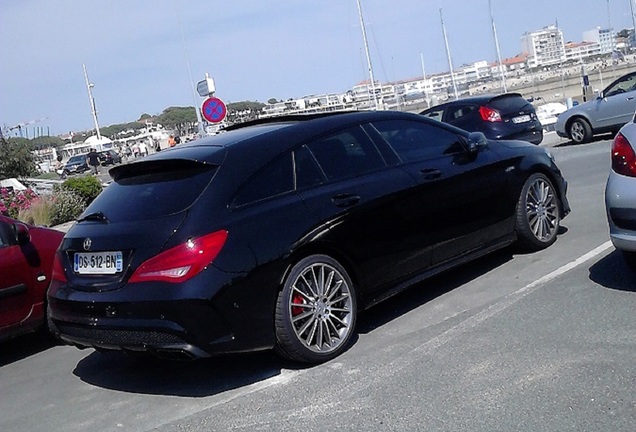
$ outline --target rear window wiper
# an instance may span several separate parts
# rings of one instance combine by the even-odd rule
[[[90,213],[83,217],[77,220],[78,224],[79,222],[88,221],[98,221],[102,222],[107,223],[109,222],[107,217],[101,211],[97,211],[97,212]]]

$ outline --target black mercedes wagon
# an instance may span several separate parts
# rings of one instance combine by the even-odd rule
[[[561,219],[569,212],[565,181],[547,150],[521,141],[489,141],[480,133],[470,133],[416,114],[376,111],[271,118],[234,126],[219,135],[200,139],[109,170],[113,182],[96,198],[67,233],[57,254],[48,299],[50,329],[64,341],[79,347],[151,353],[164,358],[199,358],[216,354],[272,349],[293,360],[314,363],[331,359],[346,350],[355,331],[357,313],[422,279],[515,242],[535,251],[555,242]]]

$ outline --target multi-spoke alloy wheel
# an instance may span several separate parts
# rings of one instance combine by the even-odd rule
[[[278,298],[276,314],[276,332],[279,351],[291,359],[307,362],[319,362],[328,360],[337,356],[345,349],[353,333],[356,319],[356,300],[352,283],[347,273],[339,263],[328,256],[320,255],[313,255],[302,260],[293,267]]]
[[[536,173],[529,177],[522,190],[517,207],[517,214],[516,229],[521,243],[531,249],[540,249],[551,245],[556,239],[560,223],[559,201],[554,188],[549,180],[545,175]]]

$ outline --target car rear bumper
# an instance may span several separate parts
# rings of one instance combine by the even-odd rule
[[[80,291],[54,281],[48,293],[48,322],[51,332],[64,342],[78,347],[138,352],[143,351],[168,359],[192,359],[227,353],[253,351],[272,348],[274,344],[273,327],[273,317],[264,314],[246,319],[246,312],[240,302],[230,300],[240,288],[233,288],[233,292],[227,295],[211,292],[202,292],[198,288],[168,284],[129,284],[118,290],[95,292]],[[265,325],[264,321],[271,322],[271,326]]]
[[[636,251],[636,178],[619,175],[610,170],[605,192],[605,202],[611,241],[617,249],[629,251]]]

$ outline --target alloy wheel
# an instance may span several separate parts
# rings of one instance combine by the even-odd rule
[[[559,224],[559,211],[557,198],[551,185],[541,177],[537,177],[527,190],[526,201],[526,213],[530,229],[538,241],[547,241],[553,238],[556,234]]]
[[[315,353],[328,353],[336,350],[348,339],[352,329],[352,322],[354,310],[351,289],[345,278],[338,269],[326,263],[319,262],[306,267],[301,271],[293,282],[289,304],[289,311],[293,330],[296,337],[306,348]]]

